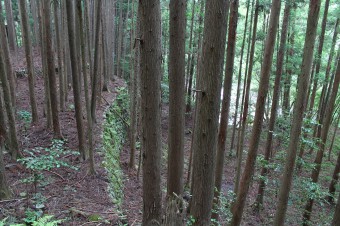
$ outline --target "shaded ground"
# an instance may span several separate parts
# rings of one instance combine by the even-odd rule
[[[109,83],[109,92],[104,92],[100,105],[97,109],[97,123],[94,129],[95,159],[97,175],[92,176],[87,173],[88,166],[88,162],[79,162],[77,156],[71,155],[67,155],[60,159],[80,169],[74,170],[67,167],[55,168],[51,170],[43,172],[44,177],[44,181],[47,185],[41,188],[37,188],[32,184],[23,183],[22,179],[26,178],[32,175],[30,171],[26,169],[20,164],[9,159],[9,155],[5,153],[6,172],[9,184],[13,194],[10,200],[0,202],[0,219],[9,216],[21,219],[25,217],[25,211],[27,208],[36,209],[32,200],[36,200],[35,194],[41,194],[46,200],[42,209],[44,213],[53,215],[59,219],[65,219],[68,221],[63,225],[99,225],[112,225],[118,222],[118,214],[115,207],[112,203],[108,194],[108,185],[107,172],[102,166],[104,155],[101,151],[101,140],[103,115],[108,106],[112,103],[116,94],[115,88],[124,85],[123,81],[117,80]],[[38,74],[36,81],[35,90],[37,101],[39,117],[39,123],[35,125],[27,125],[24,120],[19,119],[19,115],[25,112],[30,112],[27,76],[17,78],[17,128],[21,150],[29,150],[39,147],[50,147],[53,139],[53,131],[46,128],[46,119],[43,114],[44,100],[44,88],[42,76]],[[65,141],[65,150],[77,150],[78,142],[74,109],[73,94],[72,90],[69,90],[68,100],[66,104],[66,111],[60,113],[60,125]],[[23,53],[19,50],[18,57],[14,57],[13,65],[16,71],[20,71],[26,68]],[[34,62],[37,70],[41,70],[40,63],[39,52],[36,48],[34,51],[35,55]],[[86,113],[84,110],[83,117],[85,123]],[[86,126],[86,122],[84,131],[87,131]],[[24,156],[28,154],[23,152]]]

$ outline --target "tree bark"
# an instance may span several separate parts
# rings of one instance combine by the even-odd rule
[[[26,60],[28,72],[29,92],[31,109],[32,113],[32,122],[33,124],[37,123],[39,119],[38,116],[36,100],[34,88],[35,86],[35,76],[33,63],[32,50],[32,45],[30,36],[29,31],[28,17],[26,7],[27,4],[25,0],[19,0],[19,6],[21,13],[22,32],[22,36],[25,48]]]
[[[13,16],[12,4],[11,0],[5,0],[6,18],[8,22],[7,21],[8,31],[8,36],[9,46],[11,51],[16,52],[16,46],[17,48],[16,41],[16,37],[15,26]]]
[[[232,0],[231,2],[227,1],[227,9],[230,3],[230,13],[228,37],[226,55],[226,62],[224,82],[223,88],[223,92],[222,107],[220,115],[220,121],[218,133],[217,144],[216,165],[214,186],[215,184],[214,201],[214,205],[218,208],[219,199],[222,183],[225,155],[227,133],[228,127],[230,106],[231,98],[232,82],[234,67],[234,63],[236,44],[237,23],[238,19],[238,14],[239,0]],[[218,214],[213,212],[212,218],[218,220]]]
[[[12,106],[12,102],[11,97],[9,85],[7,80],[8,76],[6,73],[5,69],[3,53],[2,48],[0,48],[0,82],[1,80],[3,90],[5,107],[6,109],[9,128],[10,145],[10,149],[11,155],[14,160],[21,156],[19,150],[19,145],[17,137],[16,124],[14,114],[14,110]]]
[[[91,108],[91,116],[94,123],[96,123],[96,107],[98,88],[98,77],[101,76],[100,73],[100,44],[99,46],[100,38],[100,28],[101,8],[101,0],[98,0],[96,3],[97,12],[96,17],[96,26],[95,37],[96,35],[95,42],[94,63],[93,67],[92,84]]]
[[[160,0],[139,0],[141,12],[141,31],[142,35],[141,46],[141,88],[142,104],[141,102],[143,138],[142,142],[143,156],[143,225],[161,225],[161,171],[161,130],[160,118],[161,114],[161,96],[160,89],[162,70],[161,66],[162,62],[161,33],[161,21]]]
[[[301,70],[298,83],[297,91],[297,98],[294,107],[293,119],[290,134],[290,139],[288,148],[287,153],[287,159],[284,170],[282,181],[280,188],[278,203],[274,221],[274,226],[284,225],[284,222],[290,190],[292,182],[293,172],[294,167],[296,158],[296,154],[300,136],[301,134],[301,129],[306,101],[306,99],[312,63],[313,53],[316,35],[316,31],[320,8],[320,0],[311,0],[309,7],[305,44],[304,45],[303,58],[301,66]]]
[[[1,42],[0,45],[3,50],[4,58],[5,69],[8,76],[8,78],[10,89],[12,104],[12,105],[15,110],[16,106],[16,82],[15,75],[13,72],[12,64],[11,61],[11,57],[8,44],[9,42],[7,41],[9,41],[6,35],[6,31],[3,18],[0,15],[0,38]],[[0,12],[2,12],[2,6],[0,3]]]
[[[65,109],[65,107],[64,80],[63,66],[62,61],[63,63],[62,54],[63,56],[62,49],[62,43],[61,41],[62,35],[61,35],[59,23],[60,23],[59,10],[60,3],[57,2],[59,1],[54,1],[53,4],[54,11],[54,15],[55,33],[57,42],[56,44],[58,59],[58,65],[59,85],[59,97],[60,111],[64,111]]]
[[[183,192],[184,151],[185,105],[185,44],[186,22],[186,0],[170,0],[170,21],[169,72],[169,125],[168,136],[169,152],[168,157],[167,194],[168,198],[167,203],[169,206],[178,199],[179,204],[170,209],[166,216],[171,216],[166,223],[166,225],[183,225],[183,209],[181,206],[181,198],[179,198]]]
[[[193,225],[210,225],[212,205],[214,193],[214,173],[216,162],[217,137],[218,129],[218,123],[222,81],[222,74],[225,44],[226,40],[226,18],[227,0],[219,0],[217,1],[206,1],[202,53],[199,70],[198,83],[201,90],[197,91],[197,100],[196,119],[193,141],[193,167],[192,190],[192,196],[190,214],[194,217],[195,221]]]
[[[276,74],[273,95],[273,99],[271,107],[271,111],[266,143],[264,159],[268,164],[270,159],[272,151],[272,146],[273,136],[275,125],[277,113],[279,99],[280,89],[280,85],[283,69],[283,64],[285,52],[288,27],[289,18],[290,14],[291,2],[287,1],[285,6],[281,32],[280,45],[277,55],[276,70]],[[256,200],[256,204],[258,208],[263,205],[263,199],[265,187],[266,186],[264,178],[268,175],[268,167],[263,165],[261,172],[261,178],[259,183],[258,192]]]
[[[340,57],[338,57],[337,62],[337,68],[335,77],[333,85],[332,92],[330,99],[325,109],[325,115],[322,122],[321,136],[321,140],[319,144],[319,148],[316,157],[314,161],[315,167],[313,168],[311,178],[312,182],[317,183],[318,181],[320,171],[324,153],[325,147],[327,140],[329,130],[331,123],[333,113],[336,99],[338,91],[340,80]],[[310,198],[307,202],[303,216],[303,225],[307,226],[309,223],[312,211],[313,203],[314,203],[314,199]]]
[[[272,2],[269,26],[268,28],[269,30],[267,34],[262,65],[261,70],[261,74],[258,97],[257,98],[255,115],[253,128],[251,137],[250,142],[248,154],[244,171],[241,179],[236,201],[232,208],[233,217],[232,217],[230,225],[240,225],[241,220],[246,200],[247,195],[252,177],[254,173],[255,168],[255,164],[263,122],[263,118],[265,107],[265,103],[267,96],[269,83],[270,73],[272,62],[278,24],[280,12],[281,0],[273,0]]]
[[[57,87],[55,72],[54,53],[52,43],[51,19],[51,11],[50,4],[48,3],[42,2],[44,6],[44,11],[43,22],[45,29],[45,36],[44,40],[46,41],[47,62],[49,85],[51,105],[52,116],[54,136],[55,138],[60,139],[62,138],[62,134],[60,129],[59,116],[58,106]]]
[[[74,5],[73,1],[69,1],[67,0],[66,3],[67,22],[68,28],[69,45],[71,65],[72,69],[73,90],[75,106],[75,111],[77,127],[79,147],[79,151],[82,159],[86,159],[85,152],[85,142],[83,121],[82,112],[82,105],[80,97],[80,88],[78,82],[79,78],[79,72],[78,65],[76,57],[75,33],[75,29],[72,17],[74,16]],[[101,0],[98,0],[100,5]]]

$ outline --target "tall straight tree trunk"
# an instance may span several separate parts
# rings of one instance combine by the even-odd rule
[[[44,11],[43,22],[45,30],[45,38],[43,39],[46,43],[47,63],[49,84],[51,105],[52,116],[54,136],[56,138],[61,140],[62,136],[60,128],[59,117],[58,104],[57,89],[57,85],[55,73],[54,54],[52,43],[51,19],[51,11],[50,4],[48,3],[42,2],[44,6]]]
[[[261,71],[261,75],[259,87],[259,91],[257,99],[254,123],[251,136],[248,154],[245,167],[240,184],[235,203],[232,208],[233,217],[232,217],[230,225],[240,225],[241,220],[251,180],[254,173],[255,168],[255,164],[263,122],[263,118],[265,107],[265,103],[267,96],[269,83],[270,73],[272,62],[278,24],[280,12],[281,0],[273,0],[272,2],[269,26],[268,28],[269,30],[266,39],[264,54]]]
[[[82,105],[80,97],[81,90],[78,82],[79,78],[79,72],[78,65],[76,57],[75,33],[75,29],[73,21],[74,11],[74,5],[73,1],[66,0],[66,7],[67,19],[69,42],[70,57],[72,69],[73,89],[74,98],[75,106],[75,111],[77,127],[79,147],[79,151],[82,159],[86,159],[85,152],[85,142],[83,121],[82,114]],[[102,0],[98,0],[99,3]]]
[[[63,56],[62,50],[63,46],[61,41],[62,37],[59,24],[60,22],[59,11],[61,2],[60,4],[57,0],[53,2],[54,14],[55,34],[56,38],[56,44],[58,60],[58,65],[59,85],[59,99],[60,111],[64,111],[65,109],[65,103],[64,84],[64,74],[62,60],[63,62],[62,54]]]
[[[16,41],[16,37],[15,26],[13,17],[13,13],[12,4],[11,0],[5,0],[6,17],[7,21],[8,35],[9,46],[11,51],[16,52],[16,46],[17,48]]]
[[[16,124],[14,114],[14,110],[12,106],[12,102],[11,98],[10,89],[8,82],[8,75],[7,75],[5,70],[3,50],[4,49],[0,48],[0,79],[4,96],[4,101],[7,114],[7,116],[9,127],[10,147],[11,157],[15,160],[19,157],[21,156],[19,150],[19,145],[17,137],[16,126]]]
[[[39,46],[41,42],[40,41],[40,36],[38,16],[38,10],[36,2],[39,0],[32,0],[30,1],[30,5],[33,21],[33,28],[34,44],[37,46]]]
[[[46,126],[48,129],[52,129],[53,125],[52,119],[51,104],[50,96],[49,81],[48,73],[47,60],[47,53],[46,42],[41,42],[41,49],[40,47],[41,52],[42,68],[44,80],[44,94],[45,94],[44,98],[45,102],[44,111],[44,116],[46,116]],[[38,17],[40,22],[39,23],[41,34],[40,33],[41,38],[39,39],[44,40],[46,35],[46,30],[44,25],[43,24],[43,17],[42,19],[44,8],[43,9],[43,4],[41,1],[37,1],[39,12]]]
[[[313,88],[310,99],[310,103],[309,110],[312,111],[314,106],[315,99],[317,87],[318,85],[319,75],[321,64],[321,60],[323,49],[324,40],[326,27],[328,12],[329,4],[330,0],[326,0],[325,5],[322,23],[321,32],[319,39],[319,43],[317,55],[316,59],[316,63],[315,76],[313,84]]]
[[[289,194],[292,182],[293,172],[294,167],[296,158],[296,154],[300,136],[301,134],[301,129],[306,102],[308,86],[310,77],[310,73],[312,64],[313,53],[316,35],[317,24],[319,15],[320,7],[320,0],[310,0],[306,33],[305,37],[306,37],[304,45],[303,58],[301,66],[301,70],[298,83],[297,91],[297,98],[294,107],[293,119],[290,134],[290,138],[289,145],[287,151],[287,160],[285,166],[278,199],[278,203],[275,215],[274,224],[272,225],[278,226],[284,225],[284,221],[288,202]]]
[[[331,225],[333,226],[337,226],[340,221],[340,192],[339,194],[337,203],[334,213],[332,223]]]
[[[290,112],[290,91],[292,78],[293,72],[292,66],[287,66],[286,73],[284,80],[284,86],[283,97],[282,110],[285,117],[286,119]],[[288,40],[289,46],[288,44],[287,52],[286,65],[289,64],[289,60],[291,63],[295,52],[294,50],[295,32],[295,17],[296,11],[295,6],[292,13],[290,24],[292,22],[290,34],[288,36]]]
[[[237,193],[239,185],[239,183],[241,172],[241,163],[243,151],[245,133],[248,114],[249,105],[250,91],[250,87],[251,83],[253,66],[255,50],[256,36],[258,21],[260,5],[259,4],[259,0],[256,0],[255,6],[255,10],[253,26],[252,37],[251,46],[247,76],[246,87],[244,92],[243,109],[241,116],[240,129],[238,138],[237,157],[238,162],[237,163],[235,181],[234,192]]]
[[[139,109],[138,101],[139,91],[140,91],[138,82],[140,75],[140,31],[140,8],[138,4],[137,8],[137,12],[136,21],[134,29],[134,39],[131,39],[131,49],[133,57],[131,61],[133,68],[131,68],[130,76],[131,86],[131,94],[130,101],[131,105],[130,112],[131,121],[130,128],[130,156],[129,167],[134,169],[135,163],[135,158],[136,144],[138,133],[138,121]]]
[[[185,87],[189,92],[188,87],[190,72],[190,68],[193,52],[193,34],[194,26],[195,10],[196,0],[192,0],[192,6],[190,24],[189,41],[188,45],[189,43],[188,57],[187,62],[186,79],[186,85]],[[188,108],[188,102],[186,108],[187,110]]]
[[[319,176],[321,168],[322,161],[327,140],[329,130],[331,123],[333,113],[336,99],[338,91],[340,79],[340,57],[338,57],[337,62],[337,68],[333,85],[332,92],[330,99],[325,108],[325,115],[322,122],[321,136],[321,140],[319,144],[319,148],[316,157],[314,161],[315,167],[313,168],[311,178],[312,182],[317,183],[318,181]],[[314,199],[310,198],[307,202],[303,216],[303,224],[305,225],[309,225],[310,218],[311,216]]]
[[[197,100],[196,119],[193,141],[193,166],[192,189],[192,196],[190,213],[196,221],[192,225],[210,225],[211,214],[214,192],[214,172],[216,164],[216,157],[219,113],[222,82],[222,72],[224,60],[224,51],[226,39],[226,30],[227,0],[218,0],[216,1],[206,1],[205,12],[202,53],[199,70],[198,83],[201,90],[197,92]]]
[[[116,72],[118,77],[122,78],[121,71],[122,52],[123,38],[123,22],[124,24],[123,17],[123,0],[120,0],[119,7],[119,15],[118,30],[118,34],[117,51],[117,72]]]
[[[141,18],[141,79],[141,88],[142,104],[141,102],[143,137],[142,143],[143,153],[143,225],[147,226],[152,225],[161,225],[161,211],[162,207],[161,200],[161,128],[160,120],[161,112],[161,98],[160,89],[162,70],[161,21],[160,0],[140,0]]]
[[[224,82],[223,88],[223,92],[222,107],[220,115],[220,121],[218,133],[217,144],[216,165],[214,186],[215,184],[214,203],[218,209],[218,205],[222,182],[223,173],[225,156],[226,142],[228,126],[231,96],[232,85],[232,81],[234,68],[234,63],[236,43],[236,38],[238,15],[238,11],[239,1],[237,0],[227,1],[228,6],[226,7],[229,8],[230,3],[230,13],[228,37],[226,55],[226,62]],[[212,217],[217,220],[219,215],[214,213]]]
[[[28,17],[27,10],[26,11],[27,5],[26,0],[19,0],[19,6],[21,13],[22,32],[23,40],[25,48],[26,60],[28,72],[29,90],[30,102],[32,114],[32,123],[34,124],[38,122],[38,116],[36,100],[34,88],[35,86],[35,76],[33,63],[32,50],[32,45],[30,36],[29,31]]]
[[[97,12],[96,16],[96,20],[95,43],[94,62],[93,69],[92,82],[92,86],[91,107],[91,116],[94,123],[96,123],[96,107],[98,88],[99,90],[98,84],[100,73],[100,42],[100,28],[101,8],[102,10],[101,4],[102,0],[98,0],[96,3],[96,12]]]
[[[233,127],[231,141],[230,151],[232,151],[234,149],[234,145],[236,130],[236,124],[238,113],[239,103],[240,91],[241,93],[240,86],[241,88],[242,71],[243,59],[245,43],[247,35],[248,18],[250,5],[250,0],[247,0],[247,8],[245,21],[245,25],[243,35],[243,37],[241,49],[241,53],[239,67],[238,79],[237,90],[236,100],[235,113],[233,119]],[[252,8],[253,10],[254,1],[255,0],[252,0]]]
[[[1,41],[0,46],[3,50],[4,58],[5,69],[8,76],[8,79],[10,87],[10,91],[11,95],[12,105],[15,110],[16,107],[16,82],[15,75],[13,72],[12,64],[11,61],[11,57],[8,44],[8,39],[6,35],[6,31],[3,18],[0,15],[0,39]],[[2,12],[2,6],[0,3],[0,12]]]
[[[175,226],[183,225],[183,210],[181,210],[180,205],[174,204],[182,202],[177,197],[182,195],[183,191],[184,152],[185,102],[185,44],[186,22],[186,0],[170,0],[170,14],[169,65],[169,129],[168,134],[169,152],[168,157],[167,194],[168,198],[167,202],[168,208],[166,225],[171,225]]]
[[[84,83],[85,100],[88,129],[89,151],[89,170],[90,174],[95,174],[94,159],[93,154],[94,150],[93,139],[93,124],[91,116],[91,107],[89,97],[89,86],[87,69],[86,54],[86,44],[85,37],[86,37],[85,33],[88,29],[82,29],[84,25],[83,14],[82,15],[81,4],[81,0],[77,0],[77,14],[79,22],[80,32],[81,52],[82,68],[82,72]]]
[[[275,125],[277,113],[279,98],[280,90],[280,86],[283,69],[284,55],[286,46],[286,42],[288,27],[289,18],[290,14],[291,2],[287,1],[285,6],[281,32],[280,45],[277,56],[276,69],[276,74],[273,95],[273,99],[271,107],[271,111],[266,143],[264,159],[269,162],[272,151],[272,146],[273,136]],[[266,184],[264,179],[268,173],[268,166],[263,166],[261,172],[261,178],[259,184],[258,192],[257,196],[256,201],[257,206],[259,207],[263,205],[263,200],[264,192]]]

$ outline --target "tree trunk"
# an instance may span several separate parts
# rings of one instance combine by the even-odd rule
[[[0,38],[1,42],[0,45],[3,50],[4,58],[5,69],[8,76],[9,77],[8,82],[9,80],[10,91],[11,95],[12,105],[15,110],[16,106],[16,82],[15,75],[13,72],[13,71],[8,43],[8,39],[6,35],[6,29],[4,23],[3,17],[0,16]],[[2,6],[0,3],[0,12],[2,12]]]
[[[301,133],[301,129],[306,101],[306,99],[312,63],[313,53],[315,41],[317,24],[319,15],[320,5],[320,0],[311,0],[309,7],[305,44],[304,45],[303,58],[301,66],[301,70],[299,78],[297,90],[298,90],[297,95],[296,102],[294,108],[293,119],[290,134],[290,139],[288,148],[286,153],[288,153],[279,194],[279,198],[277,208],[275,215],[274,224],[275,226],[284,225],[284,222],[290,190],[292,182],[293,172],[294,167],[296,158],[296,153]]]
[[[328,12],[329,4],[330,0],[326,0],[322,23],[321,32],[319,39],[319,43],[317,55],[316,59],[316,63],[315,76],[313,84],[313,88],[310,99],[310,103],[309,110],[312,111],[314,106],[315,98],[318,84],[320,68],[321,66],[321,58],[322,56],[324,39],[326,27]]]
[[[217,1],[206,1],[203,37],[202,56],[200,62],[198,81],[201,90],[197,90],[197,99],[196,120],[193,141],[193,167],[192,190],[192,196],[190,214],[194,217],[195,221],[193,225],[210,225],[212,205],[214,193],[214,175],[217,144],[218,123],[222,81],[222,72],[224,60],[224,51],[226,39],[226,18],[227,0],[219,0]]]
[[[3,53],[2,48],[0,48],[0,82],[1,80],[4,95],[5,109],[6,107],[7,116],[9,127],[9,134],[8,134],[10,138],[10,151],[13,159],[16,160],[18,156],[19,157],[21,156],[19,150],[19,145],[17,137],[16,126],[16,124],[14,114],[14,110],[12,106],[12,102],[11,97],[9,85],[7,80],[8,76],[6,73],[5,69]]]
[[[55,32],[57,43],[56,42],[58,61],[58,65],[59,85],[59,94],[60,98],[59,101],[60,107],[60,111],[64,111],[65,109],[65,107],[64,80],[63,66],[62,61],[63,61],[62,56],[63,55],[62,50],[62,44],[61,39],[62,37],[59,26],[60,21],[59,14],[60,10],[58,10],[59,8],[60,3],[59,3],[56,1],[53,2],[54,12],[54,16]]]
[[[79,147],[79,151],[82,159],[86,159],[85,152],[85,142],[83,121],[82,112],[82,103],[80,97],[80,88],[78,82],[79,71],[76,56],[75,33],[75,29],[73,21],[74,9],[74,5],[73,1],[66,1],[66,5],[67,21],[68,29],[69,45],[71,65],[72,67],[73,90],[75,106],[75,111],[77,127]],[[98,1],[100,5],[101,0],[98,0]]]
[[[124,24],[123,17],[123,0],[120,0],[119,7],[119,15],[118,30],[118,34],[117,51],[117,72],[116,72],[118,77],[122,78],[121,69],[122,53],[123,35],[123,22]]]
[[[265,103],[268,91],[269,81],[274,49],[279,18],[280,12],[281,0],[273,0],[271,8],[270,21],[267,34],[263,60],[261,70],[261,74],[258,97],[257,98],[256,108],[254,122],[249,148],[248,154],[245,167],[237,194],[237,198],[235,204],[233,205],[232,212],[233,216],[230,225],[240,225],[241,220],[246,199],[252,177],[254,173],[255,168],[255,164],[259,143],[263,122],[263,118],[265,107]]]
[[[21,13],[22,32],[22,36],[25,48],[26,60],[28,72],[29,90],[30,102],[32,113],[32,123],[34,124],[38,122],[38,116],[37,107],[34,88],[35,86],[35,76],[33,63],[32,50],[32,45],[30,36],[29,31],[28,17],[27,13],[26,6],[27,5],[26,0],[19,0],[19,6]]]
[[[314,161],[315,167],[313,168],[311,178],[312,182],[317,183],[318,181],[320,171],[326,143],[333,113],[336,99],[338,91],[340,79],[340,58],[338,55],[337,64],[337,68],[333,85],[332,92],[330,99],[325,108],[325,115],[322,122],[321,136],[321,140],[319,144],[319,148],[316,157]],[[309,199],[307,202],[303,216],[303,225],[309,225],[309,223],[312,211],[312,207],[314,202],[314,199]]]
[[[161,211],[162,207],[161,200],[161,133],[160,115],[161,117],[161,95],[160,91],[162,68],[161,69],[162,59],[161,36],[161,21],[160,0],[139,0],[141,12],[141,73],[141,88],[142,104],[141,102],[143,137],[142,143],[143,153],[143,225],[161,225]]]
[[[168,207],[178,199],[179,205],[176,205],[172,208],[168,208],[169,212],[166,213],[168,217],[172,215],[165,224],[170,226],[183,225],[183,209],[181,205],[181,198],[176,198],[181,196],[183,192],[184,151],[185,106],[185,44],[186,22],[186,0],[170,0],[170,21],[169,72],[169,124],[168,137],[169,151],[168,158],[167,193],[168,199],[167,201]]]
[[[227,7],[226,11],[228,11],[230,3],[230,13],[228,37],[226,55],[226,62],[224,83],[223,88],[223,92],[222,107],[220,115],[220,122],[218,131],[216,160],[215,179],[214,183],[215,187],[214,200],[214,204],[218,208],[219,199],[222,183],[225,155],[227,133],[229,120],[230,103],[231,99],[232,82],[234,67],[234,63],[236,43],[236,37],[238,16],[238,12],[239,0],[232,0],[231,2],[227,1]],[[218,213],[213,213],[211,218],[218,220]]]
[[[50,5],[49,3],[41,2],[44,6],[44,11],[43,22],[45,30],[45,36],[43,39],[46,43],[47,62],[49,85],[51,105],[52,116],[54,136],[55,138],[60,139],[62,138],[62,134],[60,129],[59,118],[58,104],[57,89],[57,84],[56,79],[55,72],[54,53],[52,43],[51,18],[51,10]]]
[[[138,121],[139,109],[138,101],[140,89],[138,82],[140,75],[140,39],[141,41],[140,32],[140,7],[138,4],[137,9],[136,24],[135,26],[134,37],[131,41],[132,45],[134,43],[133,62],[133,69],[131,69],[130,79],[131,83],[131,96],[130,101],[131,105],[130,112],[131,121],[130,128],[130,158],[129,167],[134,169],[135,163],[135,159],[136,143],[138,131],[138,125],[137,127]],[[131,51],[133,51],[133,46],[132,46]]]
[[[257,26],[258,25],[259,9],[260,9],[259,0],[256,0],[255,7],[254,21],[253,25],[252,38],[250,54],[249,61],[247,79],[246,84],[246,88],[244,92],[243,111],[241,117],[241,123],[240,125],[241,129],[239,132],[238,140],[237,155],[237,163],[235,181],[234,192],[237,193],[239,185],[239,183],[241,172],[241,162],[242,158],[244,141],[246,125],[248,114],[249,105],[250,91],[250,87],[251,83],[253,66],[255,49],[256,38]]]
[[[283,70],[283,65],[287,34],[289,18],[290,14],[291,2],[287,1],[285,6],[281,32],[280,45],[277,56],[276,69],[276,74],[273,95],[273,99],[271,107],[271,111],[266,143],[265,150],[264,160],[269,163],[272,151],[272,146],[273,136],[275,125],[277,113],[279,99],[281,78]],[[263,200],[264,192],[266,184],[264,178],[268,175],[268,170],[267,166],[264,166],[261,171],[261,174],[256,202],[257,207],[263,206]]]
[[[8,38],[9,46],[11,51],[16,52],[16,46],[17,48],[16,41],[16,37],[15,26],[13,16],[12,4],[11,0],[5,0],[6,17],[7,21],[8,33]]]
[[[239,66],[238,81],[237,88],[236,101],[235,112],[233,118],[233,127],[231,141],[230,151],[232,151],[234,149],[234,145],[236,130],[236,124],[238,112],[239,104],[239,99],[241,90],[240,89],[241,86],[242,72],[243,59],[245,43],[247,34],[248,19],[250,4],[250,0],[247,0],[247,8],[246,12],[245,25],[242,40],[241,53]],[[254,1],[255,0],[252,0],[252,8],[253,10]]]
[[[91,107],[91,116],[94,123],[96,123],[96,106],[98,90],[98,77],[101,76],[100,73],[100,42],[100,28],[101,8],[102,10],[101,4],[101,0],[96,1],[96,13],[97,11],[96,18],[96,26],[95,37],[96,35],[95,42],[94,63],[93,69],[92,82],[92,86]]]

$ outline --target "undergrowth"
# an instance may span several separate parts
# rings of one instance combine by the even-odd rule
[[[118,94],[115,101],[108,109],[105,114],[105,118],[103,136],[103,146],[105,154],[104,166],[108,172],[110,183],[109,188],[109,192],[113,202],[119,207],[121,207],[123,200],[123,173],[120,164],[120,153],[126,140],[129,117],[128,111],[129,107],[128,96],[128,92],[126,88],[118,88]]]

